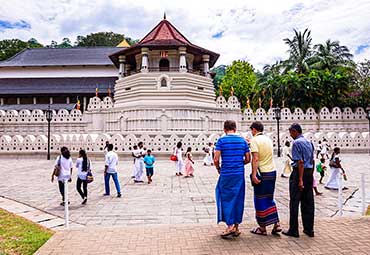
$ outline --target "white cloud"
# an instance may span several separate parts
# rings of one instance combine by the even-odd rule
[[[112,31],[125,34],[133,38],[141,38],[155,26],[162,18],[165,10],[169,20],[193,43],[222,54],[217,64],[227,64],[236,59],[247,59],[257,68],[261,68],[264,64],[272,63],[279,59],[285,58],[287,48],[282,40],[287,37],[292,37],[293,28],[304,30],[307,26],[311,30],[314,43],[323,42],[327,39],[338,40],[349,47],[353,54],[360,45],[370,45],[370,25],[368,21],[370,17],[370,0],[359,0],[355,3],[344,0],[322,0],[302,1],[298,2],[293,0],[276,1],[260,0],[249,1],[231,0],[226,1],[192,0],[181,2],[169,0],[158,1],[136,0],[113,0],[109,1],[101,0],[46,0],[42,1],[0,0],[0,20],[15,21],[24,20],[31,25],[31,29],[7,29],[0,31],[0,39],[9,38],[19,38],[25,40],[34,37],[44,44],[49,44],[51,40],[61,41],[65,37],[69,37],[73,42],[77,35],[85,35],[92,32],[105,31]],[[356,55],[354,60],[359,61],[370,57],[368,48]],[[222,37],[217,39],[211,36],[223,31]]]

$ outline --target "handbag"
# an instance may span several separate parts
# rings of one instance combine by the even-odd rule
[[[171,155],[170,158],[171,161],[177,161],[178,159],[176,155]]]
[[[59,156],[57,163],[58,164],[54,167],[53,174],[54,176],[58,177],[60,175],[61,167],[61,156]]]
[[[89,169],[86,176],[86,182],[89,183],[93,182],[94,180],[94,176],[93,178],[92,172],[90,168],[90,159],[88,162],[88,169]]]
[[[94,180],[94,178],[90,169],[87,173],[86,178],[86,182],[89,183],[93,182]]]

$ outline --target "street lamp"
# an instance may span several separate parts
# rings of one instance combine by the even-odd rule
[[[277,139],[278,147],[277,154],[279,158],[281,156],[280,151],[280,139],[279,128],[280,128],[279,124],[280,124],[279,122],[281,118],[281,110],[278,106],[273,109],[276,121],[277,121]]]
[[[50,160],[50,125],[53,115],[53,113],[51,109],[50,110],[50,105],[49,105],[47,110],[45,111],[46,119],[48,123],[48,147],[47,156],[47,160]]]
[[[368,105],[368,107],[366,109],[366,115],[367,113],[366,118],[368,119],[369,123],[369,130],[368,128],[369,134],[368,136],[369,140],[369,155],[370,153],[370,105]]]

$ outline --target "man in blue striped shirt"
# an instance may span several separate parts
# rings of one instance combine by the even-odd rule
[[[218,139],[215,150],[214,164],[220,175],[216,188],[216,199],[218,215],[217,219],[218,223],[222,221],[227,224],[227,228],[220,237],[227,238],[233,236],[235,237],[240,235],[239,225],[242,221],[244,209],[245,188],[244,165],[250,162],[250,151],[246,140],[236,133],[236,121],[229,120],[224,122],[224,131],[226,135]],[[220,167],[220,157],[222,162]]]

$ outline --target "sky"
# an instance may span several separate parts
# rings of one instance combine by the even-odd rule
[[[129,0],[25,0],[0,0],[0,40],[17,38],[23,40],[35,38],[44,45],[49,44],[53,40],[61,42],[64,37],[69,37],[73,43],[78,35],[85,35],[96,32],[111,31],[124,34],[134,39],[140,39],[162,20],[164,11],[168,20],[194,44],[219,53],[220,57],[216,65],[229,64],[234,60],[242,59],[250,62],[255,68],[260,70],[264,65],[274,63],[279,60],[287,58],[287,48],[282,39],[293,37],[293,29],[302,30],[310,28],[314,44],[323,43],[328,39],[337,40],[343,45],[348,46],[356,62],[370,59],[370,0],[359,0],[355,1],[341,0],[314,0],[304,1],[282,0],[229,0],[225,1],[193,0],[180,1],[168,0],[159,1]]]

